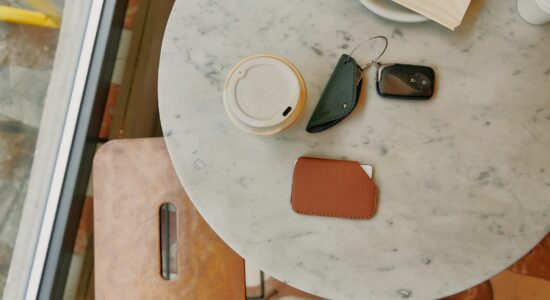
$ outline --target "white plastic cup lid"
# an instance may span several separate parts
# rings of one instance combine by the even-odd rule
[[[300,116],[305,104],[306,94],[306,89],[303,77],[294,65],[284,58],[269,54],[262,54],[248,57],[237,64],[230,72],[225,82],[223,98],[226,111],[232,122],[240,128],[251,133],[261,135],[270,135],[275,134],[293,125]]]

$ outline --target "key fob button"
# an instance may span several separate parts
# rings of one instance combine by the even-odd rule
[[[409,82],[414,88],[422,90],[431,88],[431,83],[429,79],[425,74],[419,73],[414,73],[409,76]]]

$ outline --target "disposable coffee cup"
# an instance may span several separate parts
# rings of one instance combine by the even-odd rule
[[[550,0],[518,0],[517,5],[520,16],[527,22],[534,25],[541,25],[550,22]]]
[[[224,87],[223,99],[226,112],[233,124],[237,127],[247,132],[258,135],[274,135],[292,126],[300,117],[304,109],[307,93],[304,79],[296,67],[285,58],[271,54],[260,54],[243,59],[231,70],[225,82]]]

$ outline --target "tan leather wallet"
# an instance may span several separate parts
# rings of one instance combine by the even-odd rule
[[[301,214],[356,219],[369,219],[375,215],[377,207],[377,189],[373,181],[363,169],[359,163],[354,161],[332,160],[307,157],[300,157],[295,165],[293,179],[291,201],[293,210]]]

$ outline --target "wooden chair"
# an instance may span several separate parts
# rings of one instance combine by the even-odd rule
[[[528,253],[520,260],[510,267],[508,270],[518,274],[536,277],[550,281],[550,233],[548,233],[544,239],[534,248]]]
[[[442,300],[493,300],[493,290],[490,281],[486,281],[482,283],[469,289],[445,298],[441,299]]]
[[[95,299],[245,299],[244,260],[235,253],[212,231],[193,206],[178,180],[170,161],[163,139],[114,140],[103,146],[96,155],[93,172],[94,200],[95,266]],[[166,280],[161,276],[160,227],[160,208],[163,203],[171,203],[176,207],[177,233],[177,273],[173,280]]]
[[[233,251],[213,232],[193,206],[181,185],[172,166],[163,138],[119,140],[108,142],[96,154],[93,171],[94,205],[95,289],[96,299],[206,299],[246,299],[244,266],[244,260]],[[171,202],[175,207],[176,222],[167,227],[177,234],[177,242],[169,248],[176,253],[175,267],[177,271],[172,280],[167,280],[162,276],[161,243],[161,213],[161,205]],[[296,289],[274,279],[268,279],[265,283],[265,299],[275,299],[286,296],[298,296],[304,299],[322,299]]]

